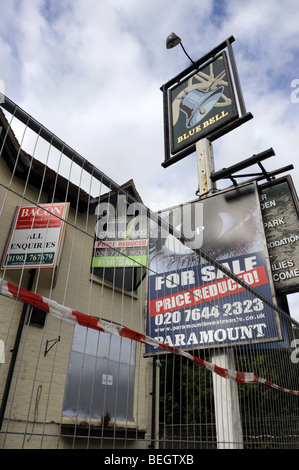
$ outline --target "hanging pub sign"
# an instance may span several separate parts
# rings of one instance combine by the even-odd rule
[[[174,242],[172,235],[157,233],[157,227],[151,225],[149,258],[147,335],[161,342],[182,350],[271,342],[281,340],[281,327],[277,313],[265,300],[272,302],[273,296],[272,292],[271,275],[265,253],[265,239],[262,223],[257,190],[255,184],[251,184],[218,193],[203,200],[188,203],[196,212],[203,209],[203,226],[198,225],[195,217],[195,225],[188,232],[194,235],[194,246],[203,250],[195,251],[191,245],[182,244],[178,238]],[[177,207],[161,212],[163,220],[170,217],[176,228],[188,228],[189,221],[177,219],[181,208]],[[221,270],[219,264],[224,267],[260,294],[260,298]],[[155,353],[155,348],[148,346],[146,351],[149,355]],[[205,253],[211,258],[205,259]]]
[[[174,154],[200,139],[207,136],[217,129],[233,119],[237,118],[237,110],[229,71],[225,52],[224,52],[176,86],[169,90],[170,107],[171,145],[171,152]]]
[[[195,143],[203,138],[207,138],[212,141],[232,130],[253,117],[250,113],[246,112],[231,45],[235,38],[231,37],[215,48],[208,54],[165,84],[160,88],[163,92],[164,116],[165,161],[161,165],[166,167],[195,151]],[[228,57],[226,53],[224,48],[228,49]]]
[[[67,217],[69,209],[69,203],[50,203],[37,205],[33,204],[29,205],[23,205],[17,208],[12,227],[3,256],[1,265],[1,269],[44,268],[54,268],[58,263],[60,257],[62,242],[65,231],[65,221]]]
[[[299,206],[297,194],[291,176],[287,176],[263,185],[259,187],[260,201],[269,256],[275,290],[278,293],[288,294],[298,292],[299,288],[299,219],[298,214]]]

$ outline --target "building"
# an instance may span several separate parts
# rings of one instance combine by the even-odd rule
[[[92,330],[57,318],[25,303],[0,295],[0,340],[4,350],[0,371],[1,423],[0,446],[4,448],[78,448],[83,447],[124,448],[147,448],[152,445],[153,436],[152,427],[156,413],[152,413],[152,391],[153,359],[144,357],[143,345],[137,342]],[[145,328],[145,283],[143,268],[93,269],[92,263],[97,217],[96,212],[99,202],[108,201],[115,205],[115,191],[108,190],[92,195],[81,187],[52,169],[38,158],[27,153],[22,149],[5,115],[1,110],[0,119],[0,172],[1,176],[0,197],[0,235],[1,253],[5,252],[17,207],[33,204],[37,207],[47,203],[66,203],[68,211],[62,241],[55,268],[41,266],[16,268],[2,266],[1,279],[57,302],[58,305],[72,308],[89,315],[144,332]],[[141,201],[132,180],[119,189]]]

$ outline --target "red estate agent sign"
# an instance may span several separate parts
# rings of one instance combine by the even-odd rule
[[[64,221],[68,215],[69,203],[52,203],[54,204],[28,205],[18,207],[16,213],[12,228],[2,260],[1,269],[35,268],[39,267],[54,268],[58,262],[60,251],[61,243],[64,233]]]

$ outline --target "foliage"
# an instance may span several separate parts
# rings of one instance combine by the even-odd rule
[[[193,362],[181,356],[167,355],[161,360],[160,385],[160,423],[168,437],[188,439],[195,435],[206,442],[216,433],[214,410],[212,373]],[[244,439],[244,447],[273,448],[299,448],[299,397],[261,383],[246,383],[238,385],[240,410]],[[235,349],[236,370],[254,372],[260,377],[268,380],[287,389],[299,390],[299,384],[298,363],[293,363],[290,359],[290,349],[274,348],[245,348]]]

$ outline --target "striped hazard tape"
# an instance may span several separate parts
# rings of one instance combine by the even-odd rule
[[[53,315],[63,320],[71,321],[73,323],[113,335],[127,338],[156,348],[165,351],[171,352],[185,357],[205,368],[222,377],[240,383],[261,383],[275,389],[299,396],[299,391],[287,389],[277,385],[265,379],[259,377],[253,372],[244,372],[234,371],[220,367],[197,357],[185,351],[173,347],[152,338],[146,335],[120,325],[96,318],[78,311],[62,305],[51,299],[46,298],[23,288],[21,288],[2,279],[0,282],[0,294],[10,298],[16,299]]]
[[[169,434],[171,435],[164,435],[161,437],[161,441],[180,440],[184,441],[189,440],[195,440],[199,439],[203,441],[203,440],[207,439],[217,439],[217,435],[173,435]],[[277,436],[268,434],[263,434],[259,435],[243,435],[244,438],[251,439],[285,439],[294,438],[298,439],[299,435],[296,434],[278,435]]]

